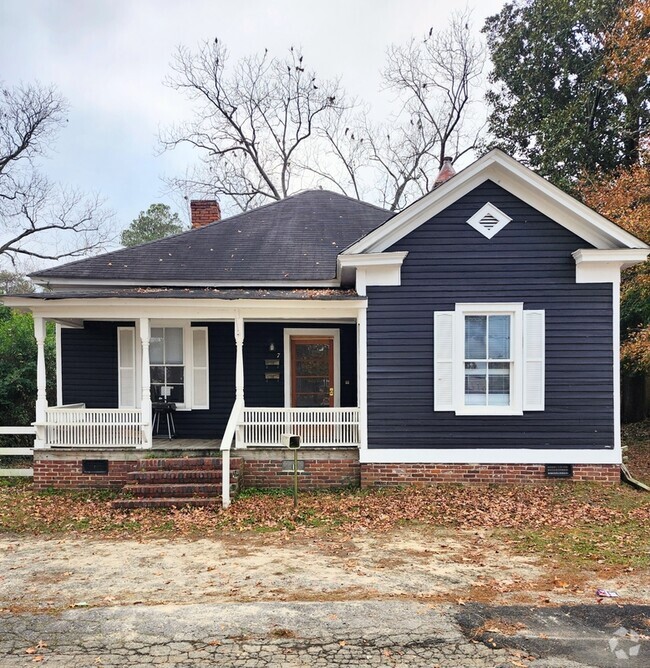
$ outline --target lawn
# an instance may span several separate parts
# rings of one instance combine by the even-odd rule
[[[4,478],[0,484],[0,533],[145,539],[166,537],[203,538],[241,532],[331,533],[353,535],[358,532],[387,532],[398,527],[496,530],[516,552],[563,559],[579,565],[598,564],[617,568],[650,568],[650,494],[637,491],[626,485],[610,486],[563,481],[525,486],[490,485],[482,486],[443,485],[382,490],[352,490],[301,494],[298,511],[294,510],[291,497],[285,493],[248,490],[241,494],[229,509],[134,510],[128,511],[111,509],[112,492],[33,491],[30,481]],[[639,478],[650,481],[650,422],[626,429],[625,440],[630,446],[630,468]]]

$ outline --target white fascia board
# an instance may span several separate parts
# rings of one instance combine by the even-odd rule
[[[360,463],[393,464],[410,464],[414,463],[437,464],[540,464],[611,464],[618,465],[622,463],[620,449],[585,450],[530,449],[383,449],[369,448],[359,450]]]
[[[305,288],[320,287],[324,288],[339,287],[340,283],[337,279],[319,280],[298,280],[256,281],[229,281],[225,280],[215,281],[173,280],[92,279],[62,278],[32,275],[31,280],[39,286],[48,286],[54,288],[74,286],[89,290],[102,289],[114,287],[131,287],[135,288],[148,287],[185,288],[189,287],[200,288],[258,288],[263,289],[286,288]]]
[[[576,283],[589,283],[618,282],[621,269],[630,267],[647,259],[649,251],[644,249],[615,249],[611,250],[589,249],[579,249],[572,254],[576,263]]]
[[[17,306],[36,315],[53,320],[136,320],[141,318],[206,321],[232,321],[239,312],[246,320],[312,320],[320,322],[339,319],[354,321],[359,310],[366,302],[362,299],[338,300],[240,300],[158,299],[99,298],[95,299],[72,299],[48,301],[20,299],[21,304],[7,303],[8,306]],[[6,302],[13,301],[10,297]]]
[[[409,251],[397,251],[395,252],[369,253],[353,254],[346,253],[338,256],[338,263],[340,268],[351,267],[388,266],[395,265],[401,266]]]
[[[494,149],[440,186],[390,219],[384,224],[344,251],[343,255],[367,252],[381,252],[392,245],[487,180],[492,180],[500,186],[597,248],[611,249],[620,248],[649,248],[646,244],[550,183],[498,149]]]

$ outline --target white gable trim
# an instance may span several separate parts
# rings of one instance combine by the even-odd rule
[[[382,252],[487,180],[491,180],[592,245],[599,249],[636,248],[649,248],[646,244],[550,183],[498,149],[494,149],[425,196],[394,216],[381,226],[345,250],[342,254],[375,253]]]

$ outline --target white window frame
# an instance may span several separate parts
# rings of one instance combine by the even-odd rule
[[[455,305],[454,318],[453,370],[453,403],[456,415],[468,416],[473,415],[523,415],[523,369],[524,365],[523,334],[523,303],[461,303]],[[472,315],[488,316],[493,315],[511,315],[511,352],[512,366],[510,382],[510,404],[502,406],[485,406],[465,405],[465,371],[464,367],[465,353],[465,317]]]
[[[210,365],[209,334],[206,326],[192,326],[190,321],[167,319],[150,319],[150,330],[157,327],[174,327],[183,329],[183,355],[185,398],[184,403],[176,403],[177,411],[210,410],[210,383],[209,379]],[[206,330],[206,352],[208,366],[206,376],[208,404],[203,406],[194,406],[194,369],[193,346],[193,331],[199,329]],[[139,340],[139,328],[137,320],[135,326],[129,329],[134,329],[136,361],[136,407],[140,407],[140,402],[142,379],[141,346],[137,344]]]
[[[187,329],[183,323],[167,323],[163,324],[152,320],[150,323],[150,335],[153,340],[153,329],[170,329],[181,329],[183,342],[182,340],[183,357],[182,364],[175,364],[155,363],[151,361],[151,348],[150,351],[150,369],[154,366],[170,366],[183,368],[183,376],[184,402],[176,402],[177,409],[190,409],[192,405],[192,392],[188,385],[191,381],[191,369],[193,365],[188,367],[188,360],[192,361],[191,354],[191,342],[188,342],[188,333]],[[164,333],[163,335],[163,348],[164,346]]]

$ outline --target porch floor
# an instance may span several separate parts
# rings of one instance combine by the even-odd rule
[[[221,443],[221,439],[176,438],[170,439],[162,437],[154,437],[152,443],[152,450],[176,451],[201,450],[219,450]]]

